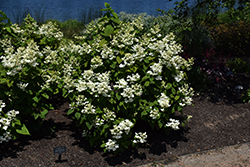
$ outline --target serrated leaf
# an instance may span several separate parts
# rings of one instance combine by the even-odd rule
[[[105,36],[109,36],[113,33],[114,29],[111,25],[107,25],[105,28],[104,32]]]

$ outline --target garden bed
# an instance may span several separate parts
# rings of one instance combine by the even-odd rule
[[[108,153],[104,153],[101,149],[95,148],[90,148],[88,143],[81,137],[81,131],[75,127],[75,123],[67,116],[68,102],[59,98],[54,98],[54,105],[57,104],[56,110],[50,110],[44,122],[44,127],[54,127],[54,132],[48,133],[32,133],[32,136],[21,136],[18,140],[0,144],[0,158],[1,166],[81,166],[135,166],[163,160],[167,163],[174,161],[177,156],[230,145],[241,143],[250,142],[250,103],[241,103],[239,99],[235,96],[233,92],[229,92],[221,91],[220,96],[226,95],[224,99],[212,98],[215,93],[225,88],[226,84],[222,87],[214,87],[211,93],[194,97],[194,106],[186,106],[183,110],[184,113],[193,116],[186,126],[177,131],[172,131],[169,136],[159,131],[149,131],[147,127],[143,123],[139,124],[144,127],[149,137],[146,144],[142,145],[139,149],[130,150],[115,156]],[[61,161],[58,161],[58,154],[54,154],[53,149],[62,146],[66,146],[66,153],[62,153]],[[250,78],[249,77],[239,78],[241,82],[250,85]],[[235,84],[237,84],[237,80],[239,79],[235,78]]]

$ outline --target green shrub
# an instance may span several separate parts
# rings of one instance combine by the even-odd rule
[[[192,102],[193,89],[188,86],[186,78],[186,71],[190,69],[193,62],[193,59],[186,60],[179,56],[182,51],[182,46],[175,42],[173,33],[163,36],[159,25],[154,26],[145,32],[144,26],[140,17],[131,22],[124,22],[120,21],[118,16],[106,2],[106,7],[104,16],[96,24],[94,21],[89,24],[85,32],[85,36],[79,36],[69,50],[76,54],[81,65],[81,72],[78,78],[73,79],[73,85],[70,89],[68,96],[70,100],[70,109],[67,113],[72,115],[77,121],[77,125],[83,129],[83,135],[89,142],[92,147],[94,145],[103,147],[105,151],[113,151],[117,153],[126,149],[132,146],[135,147],[139,144],[146,142],[147,135],[146,132],[136,131],[134,127],[138,125],[141,121],[146,122],[154,129],[165,129],[167,133],[171,129],[178,130],[181,122],[185,124],[187,119],[184,115],[180,121],[176,118],[174,113],[178,111],[183,114],[182,109],[185,105],[190,105]]]
[[[223,52],[223,54],[227,55],[231,54],[233,56],[246,56],[250,54],[249,48],[250,44],[250,22],[248,22],[241,21],[231,24],[226,23],[222,24],[220,24],[211,28],[210,27],[211,35],[215,43],[216,50],[219,52]]]
[[[250,72],[250,65],[242,59],[240,58],[234,58],[236,59],[227,61],[226,66],[230,68],[233,72],[242,73],[242,72],[245,73],[243,72],[247,73]]]
[[[4,27],[1,34],[0,45],[0,99],[3,104],[4,102],[6,106],[1,115],[1,120],[9,118],[7,111],[12,111],[13,109],[20,112],[15,120],[16,125],[14,123],[8,132],[15,138],[18,136],[16,132],[24,134],[29,134],[24,125],[20,123],[20,120],[37,120],[39,124],[26,126],[29,128],[39,128],[40,125],[48,112],[53,107],[48,102],[48,98],[62,90],[62,84],[60,83],[61,77],[65,70],[64,67],[68,65],[65,61],[65,59],[71,63],[70,58],[64,54],[60,54],[60,49],[65,45],[62,39],[63,35],[53,23],[49,22],[45,24],[38,26],[36,21],[28,15],[25,20],[24,26],[21,27],[16,24],[9,25]],[[0,131],[0,135],[4,134],[5,129],[1,128]]]

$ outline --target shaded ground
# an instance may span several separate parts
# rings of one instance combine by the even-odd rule
[[[67,117],[68,102],[58,99],[54,99],[55,103],[58,107],[54,110],[49,111],[44,123],[44,127],[52,127],[55,132],[47,133],[35,133],[31,136],[22,136],[18,140],[0,144],[0,166],[7,167],[23,166],[27,167],[42,166],[58,166],[62,167],[75,166],[87,166],[91,167],[96,166],[136,166],[164,160],[164,165],[174,160],[179,156],[192,153],[241,143],[250,142],[250,104],[240,102],[239,95],[243,92],[238,92],[233,88],[239,84],[243,84],[245,90],[250,84],[250,77],[246,74],[239,74],[233,77],[230,82],[224,82],[219,85],[214,86],[209,89],[206,94],[194,97],[194,106],[186,106],[183,111],[186,114],[194,116],[186,126],[177,131],[173,131],[169,136],[165,135],[162,131],[149,131],[146,125],[141,126],[146,130],[148,135],[147,144],[143,145],[137,150],[130,150],[116,156],[109,154],[104,154],[103,151],[97,148],[90,148],[87,142],[81,138],[81,131],[75,127],[75,123]],[[62,153],[60,162],[58,154],[54,154],[53,149],[60,146],[66,146],[66,153]]]

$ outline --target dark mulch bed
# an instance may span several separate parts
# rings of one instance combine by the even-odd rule
[[[0,144],[0,166],[9,167],[19,166],[31,167],[38,166],[61,166],[59,167],[78,166],[134,166],[141,165],[162,160],[168,163],[175,160],[176,156],[197,152],[240,143],[250,142],[250,104],[242,103],[238,95],[241,93],[233,88],[240,84],[246,89],[250,84],[250,76],[245,74],[240,74],[229,82],[225,82],[225,84],[215,86],[207,91],[209,93],[194,97],[194,106],[186,106],[183,111],[186,114],[194,116],[188,123],[186,127],[182,127],[180,130],[171,132],[169,136],[165,135],[162,131],[149,131],[146,125],[145,127],[148,135],[148,143],[142,146],[138,149],[129,150],[116,156],[109,154],[104,154],[102,150],[97,148],[90,148],[87,142],[81,138],[81,131],[75,127],[74,121],[67,117],[68,102],[58,99],[54,99],[58,109],[49,112],[44,123],[44,127],[54,127],[54,132],[48,133],[35,133],[31,136],[22,136],[18,140]],[[60,162],[58,155],[53,153],[53,148],[66,145],[66,153],[62,153]]]

